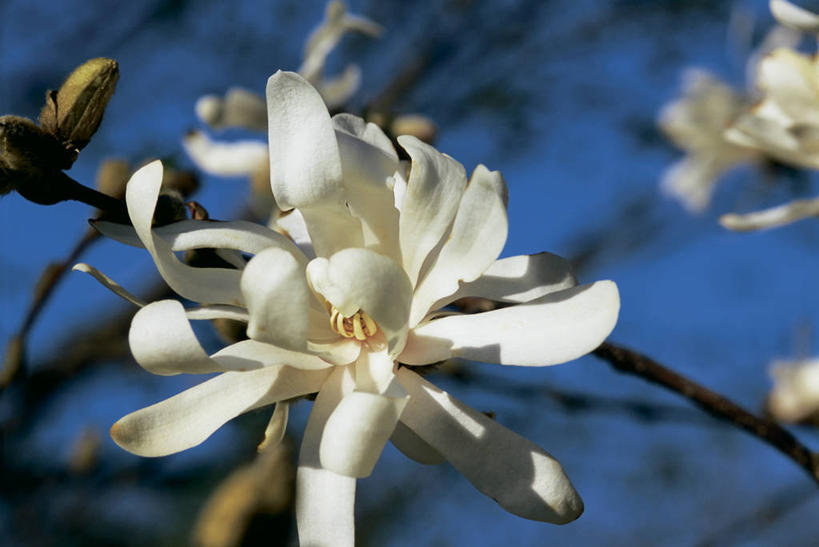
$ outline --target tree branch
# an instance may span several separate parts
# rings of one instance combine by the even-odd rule
[[[780,425],[770,419],[758,417],[726,398],[667,368],[648,357],[631,350],[605,342],[594,351],[594,355],[606,361],[618,371],[640,377],[649,382],[659,385],[688,399],[697,406],[712,416],[731,423],[772,446],[788,457],[807,472],[815,482],[819,483],[819,454],[811,451]]]

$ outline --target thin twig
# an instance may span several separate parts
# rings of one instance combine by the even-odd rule
[[[596,356],[608,362],[618,371],[638,376],[649,382],[659,385],[688,399],[707,413],[719,419],[727,421],[755,436],[783,453],[806,471],[815,482],[819,483],[819,454],[813,452],[801,443],[789,432],[772,420],[758,417],[726,398],[667,368],[648,357],[636,352],[610,343],[605,342],[593,352]]]

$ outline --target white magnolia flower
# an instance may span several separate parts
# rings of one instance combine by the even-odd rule
[[[139,170],[128,184],[126,200],[134,229],[98,222],[101,231],[125,242],[142,245],[150,252],[162,277],[179,295],[202,305],[187,310],[175,299],[146,304],[134,317],[128,341],[139,365],[156,374],[223,373],[179,394],[122,418],[112,428],[113,439],[125,449],[142,456],[161,456],[199,445],[227,421],[246,411],[312,393],[317,395],[302,442],[297,479],[297,517],[300,540],[305,545],[351,545],[354,537],[353,508],[356,480],[369,475],[388,439],[408,456],[424,464],[448,461],[482,492],[516,516],[561,524],[579,517],[584,505],[560,465],[550,454],[427,382],[414,369],[453,357],[508,365],[543,366],[570,361],[596,348],[614,328],[619,308],[618,288],[609,280],[578,287],[566,261],[548,253],[497,259],[507,235],[506,186],[500,174],[478,165],[469,181],[461,164],[411,136],[398,138],[412,162],[407,176],[390,141],[377,126],[345,113],[331,118],[319,93],[299,75],[279,72],[270,78],[267,88],[272,192],[282,209],[295,209],[289,216],[305,251],[283,235],[247,222],[185,221],[152,229],[151,224],[163,171],[158,161]],[[246,321],[249,338],[207,356],[188,321],[219,317]],[[211,247],[233,254],[235,269],[190,267],[177,260],[174,251]],[[471,315],[438,310],[462,296],[480,296],[509,304],[505,308]],[[278,405],[267,434],[278,438],[283,430],[287,412]],[[99,279],[121,293],[109,279]]]
[[[769,409],[776,419],[787,422],[797,422],[809,417],[819,411],[819,359],[786,362],[782,361],[776,362],[771,366],[771,375],[775,384],[769,399]]]
[[[686,152],[686,156],[670,167],[663,176],[661,186],[666,193],[678,199],[689,211],[700,212],[708,206],[716,182],[724,173],[742,163],[753,160],[760,156],[753,148],[733,143],[726,139],[724,133],[748,105],[745,98],[707,72],[699,69],[690,69],[684,73],[683,96],[663,108],[659,117],[659,126],[673,143]]]
[[[812,34],[819,34],[819,16],[811,12],[793,4],[785,0],[770,0],[769,5],[771,11],[775,18],[782,24],[799,31]]]

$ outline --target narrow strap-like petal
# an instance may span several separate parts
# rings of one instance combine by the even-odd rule
[[[226,347],[209,357],[203,348],[190,325],[188,316],[181,304],[175,300],[163,300],[148,304],[137,312],[132,321],[129,333],[129,343],[135,360],[148,371],[159,375],[192,374],[232,371],[244,371],[277,365],[285,365],[306,370],[324,369],[330,367],[329,363],[313,355],[288,350],[253,340],[244,340]]]
[[[228,372],[206,381],[173,397],[125,416],[112,426],[111,435],[118,445],[132,453],[148,457],[162,456],[178,452],[200,444],[225,423],[244,412],[282,400],[288,399],[317,391],[329,374],[329,370],[311,371],[299,370],[284,366],[276,366],[248,372]]]
[[[475,170],[461,200],[449,237],[433,260],[427,272],[417,285],[414,294],[410,319],[410,327],[416,326],[430,310],[434,309],[436,301],[456,293],[461,283],[475,280],[497,259],[506,241],[508,226],[506,210],[508,195],[505,183],[499,171],[491,172],[480,164]]]
[[[354,545],[354,506],[356,481],[354,477],[341,475],[322,467],[319,452],[321,439],[326,422],[344,395],[351,392],[354,386],[352,367],[335,367],[330,376],[322,386],[314,404],[305,431],[300,450],[296,484],[296,512],[299,541],[302,546],[331,547],[345,547]]]
[[[440,390],[406,368],[398,371],[399,379],[411,395],[400,420],[439,452],[480,491],[511,513],[527,519],[562,524],[576,519],[583,512],[583,502],[558,462],[546,451]]]
[[[609,334],[615,326],[619,310],[619,296],[616,285],[610,281],[600,281],[595,283],[576,287],[553,293],[529,303],[471,315],[455,315],[435,319],[410,331],[406,346],[398,360],[403,363],[420,365],[455,357],[504,365],[541,366],[563,363],[577,358],[595,349]]]
[[[173,253],[171,245],[154,234],[151,227],[155,208],[162,180],[162,164],[157,160],[135,172],[128,184],[126,190],[126,199],[129,216],[139,238],[154,260],[160,274],[170,287],[180,295],[191,300],[202,303],[242,305],[243,301],[239,288],[240,272],[232,269],[216,268],[195,268],[181,263]]]
[[[420,437],[413,431],[399,420],[390,438],[390,440],[396,448],[409,458],[419,463],[426,465],[436,465],[442,463],[447,460],[441,454]]]
[[[284,210],[298,208],[302,213],[315,250],[319,256],[328,256],[338,250],[352,246],[361,246],[363,239],[360,222],[349,214],[346,204],[341,158],[334,129],[328,112],[320,95],[306,80],[297,74],[279,71],[268,79],[267,89],[269,146],[272,190],[277,203]]]
[[[562,257],[546,252],[531,255],[522,255],[505,258],[496,261],[479,277],[471,282],[462,284],[456,293],[437,302],[431,309],[437,309],[459,298],[471,296],[485,298],[496,301],[511,303],[523,303],[531,301],[551,293],[576,286],[577,282],[570,263]]]
[[[153,229],[154,234],[168,243],[174,251],[184,251],[203,248],[230,249],[250,254],[256,254],[269,247],[276,247],[284,249],[295,254],[302,254],[296,244],[287,237],[268,228],[252,222],[242,221],[219,222],[196,220],[183,220]],[[132,226],[103,221],[91,221],[92,226],[106,236],[128,245],[144,247]]]
[[[442,240],[450,230],[467,183],[465,171],[462,165],[450,157],[438,151],[414,137],[404,135],[397,139],[412,159],[406,193],[402,201],[399,225],[399,238],[404,267],[411,281],[415,285],[427,256]]]

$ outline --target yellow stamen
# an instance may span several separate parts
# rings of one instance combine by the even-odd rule
[[[333,331],[347,338],[354,338],[360,341],[364,341],[369,337],[374,335],[378,330],[376,322],[364,312],[360,310],[351,317],[346,317],[339,312],[340,311],[328,303],[328,310],[330,313],[330,325]]]

